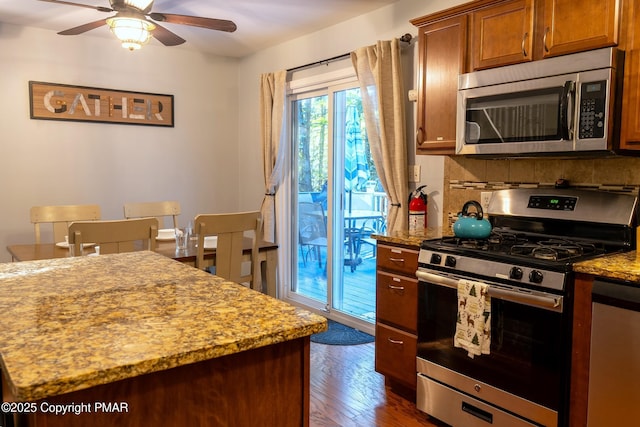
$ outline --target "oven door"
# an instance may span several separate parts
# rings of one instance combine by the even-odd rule
[[[518,414],[523,417],[545,424],[552,418],[555,423],[568,389],[568,365],[570,354],[569,324],[566,320],[563,296],[510,287],[501,284],[486,282],[491,298],[491,336],[490,353],[470,358],[466,350],[454,347],[454,337],[458,312],[457,283],[463,278],[437,271],[427,270],[421,267],[417,273],[419,284],[418,370],[420,375],[420,366],[431,366],[436,369],[421,373],[439,382]],[[496,393],[481,394],[479,384],[486,385]],[[465,390],[465,380],[469,380],[469,390]],[[497,396],[493,403],[490,396]],[[452,379],[452,373],[458,377]]]

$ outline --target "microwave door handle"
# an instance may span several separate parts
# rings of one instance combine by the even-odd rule
[[[573,140],[573,123],[569,123],[570,115],[570,108],[572,104],[571,100],[575,91],[575,85],[573,81],[566,81],[564,85],[560,101],[560,119],[561,135],[564,140]]]

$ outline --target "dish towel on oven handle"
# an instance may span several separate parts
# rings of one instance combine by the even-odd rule
[[[490,354],[491,332],[491,299],[488,293],[488,285],[481,282],[472,281],[461,278],[458,282],[458,309],[454,339],[454,346],[462,348],[468,351],[468,356],[472,358],[476,355],[486,354]]]

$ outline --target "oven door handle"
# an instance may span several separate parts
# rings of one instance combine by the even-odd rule
[[[489,285],[487,294],[491,297],[511,302],[523,304],[552,311],[563,312],[563,296],[554,296],[536,295],[531,293],[520,291]],[[438,285],[446,286],[457,290],[459,280],[453,278],[431,273],[418,270],[416,273],[418,280]]]

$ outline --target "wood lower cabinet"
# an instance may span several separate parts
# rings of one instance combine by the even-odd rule
[[[378,242],[377,258],[376,305],[376,318],[375,367],[376,371],[384,375],[389,382],[400,384],[412,390],[416,389],[417,322],[418,292],[418,283],[415,273],[417,269],[418,255],[418,249],[411,249]]]
[[[456,141],[456,123],[458,76],[466,71],[467,21],[467,16],[460,16],[419,27],[418,105],[416,139],[416,149],[418,154],[454,154]]]

